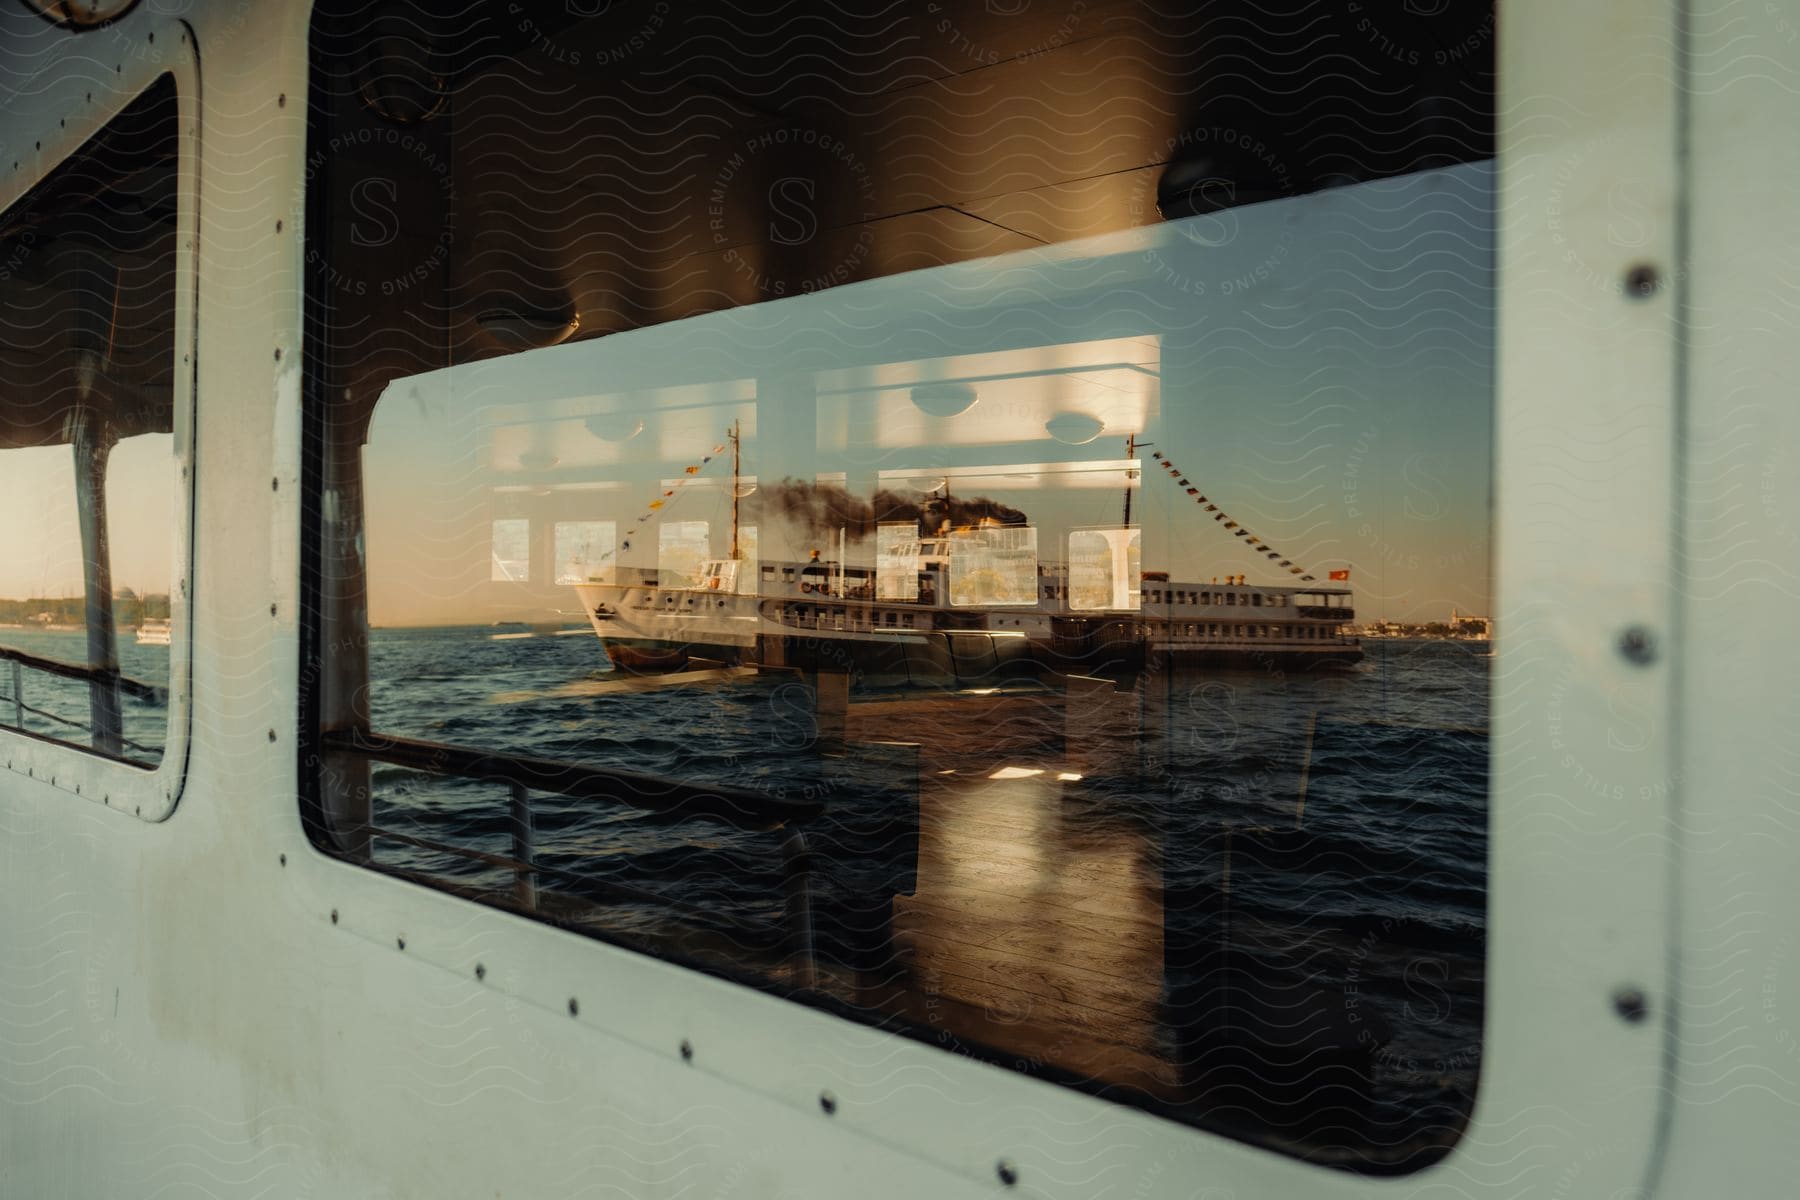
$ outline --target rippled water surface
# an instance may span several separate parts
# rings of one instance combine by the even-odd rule
[[[852,1006],[1074,1074],[1086,1086],[1193,1107],[1192,1063],[1206,1060],[1228,1014],[1248,1012],[1245,1038],[1360,1045],[1375,1079],[1342,1141],[1385,1151],[1448,1140],[1466,1113],[1479,1063],[1485,912],[1488,662],[1485,643],[1373,641],[1362,665],[1339,672],[1159,671],[1121,680],[1082,709],[1053,690],[954,695],[855,693],[844,747],[817,744],[810,694],[794,677],[772,674],[639,691],[617,690],[599,644],[585,635],[494,640],[487,629],[378,632],[373,646],[373,725],[390,732],[825,802],[812,831],[821,959]],[[778,837],[706,824],[643,821],[628,808],[542,796],[535,800],[537,861],[574,873],[553,885],[595,897],[621,935],[671,922],[712,933],[733,965],[776,980],[784,909]],[[504,855],[511,846],[504,788],[377,767],[378,821],[389,827]],[[393,862],[503,891],[511,874],[473,861],[402,846],[385,851]],[[1258,981],[1221,1001],[1218,978]]]

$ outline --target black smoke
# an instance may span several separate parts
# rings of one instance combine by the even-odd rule
[[[789,477],[757,493],[762,511],[787,518],[805,532],[819,537],[834,536],[841,528],[849,539],[872,538],[878,524],[910,522],[919,523],[925,533],[935,533],[947,522],[951,528],[974,525],[985,518],[1007,525],[1023,525],[1029,521],[1025,512],[988,497],[941,496],[913,491],[878,490],[870,501],[851,494],[842,485],[811,483]]]

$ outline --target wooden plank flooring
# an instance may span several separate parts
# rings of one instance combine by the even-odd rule
[[[1164,951],[1160,867],[1154,844],[1127,822],[1096,822],[1090,810],[1064,817],[1066,782],[1055,777],[1062,764],[1051,762],[1040,775],[1009,780],[922,772],[920,787],[920,848],[916,893],[895,898],[893,934],[897,954],[912,974],[910,994],[893,996],[913,1019],[1028,1061],[1075,1072],[1093,1080],[1171,1095],[1178,1081],[1160,1033]]]

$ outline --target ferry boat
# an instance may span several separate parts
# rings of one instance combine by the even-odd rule
[[[1033,661],[1055,669],[1105,672],[1134,671],[1156,661],[1170,665],[1302,669],[1359,662],[1364,651],[1348,627],[1355,621],[1348,588],[1251,585],[1235,575],[1223,583],[1175,583],[1159,572],[1143,575],[1140,612],[1100,614],[1070,608],[1068,568],[1060,565],[1037,572],[1037,601],[998,608],[959,608],[950,603],[953,540],[945,536],[916,542],[916,600],[879,599],[875,567],[846,565],[834,559],[760,563],[729,559],[703,560],[693,583],[661,587],[655,570],[616,569],[621,581],[574,584],[612,663],[627,672],[680,671],[691,662],[814,668],[832,664],[873,681],[939,680],[943,634],[1021,637]],[[752,576],[755,591],[742,590],[745,576]]]
[[[1800,493],[1794,282],[1800,275],[1800,10],[1791,0],[1316,3],[936,0],[922,5],[539,0],[9,0],[0,7],[0,567],[0,733],[0,1197],[600,1197],[649,1200],[1422,1200],[1788,1198],[1800,1173],[1800,822],[1793,743]],[[500,620],[559,626],[574,582],[623,613],[741,603],[765,649],[915,636],[1055,649],[1058,623],[1108,622],[1146,649],[1181,625],[1299,622],[1305,583],[1239,545],[1187,544],[1125,578],[1137,602],[1082,608],[1064,530],[1119,521],[1117,438],[1134,432],[1190,455],[1356,573],[1357,606],[1411,624],[1452,610],[1493,615],[1493,651],[1371,638],[1348,673],[1069,672],[1066,692],[818,701],[828,672],[693,671],[640,681],[600,670],[591,607],[578,637],[490,638]],[[1050,545],[1017,605],[922,598],[926,582],[956,588],[959,552],[1011,536],[962,520],[857,554],[775,538],[720,554],[702,593],[667,570],[592,568],[721,429],[741,419],[763,472],[864,497],[930,469],[1030,510]],[[168,653],[120,654],[113,570],[171,605]],[[40,628],[36,598],[79,591],[78,634]],[[1206,512],[1164,487],[1143,525]],[[671,498],[719,529],[719,489]],[[683,646],[652,622],[639,649]]]
[[[1303,669],[1351,665],[1362,659],[1349,587],[1250,585],[1242,574],[1204,584],[1172,582],[1166,572],[1131,572],[1139,532],[1130,526],[1132,489],[1125,490],[1124,524],[1112,531],[1089,531],[1100,560],[1072,570],[1070,563],[1041,564],[1033,553],[995,584],[991,548],[1009,540],[1009,526],[991,517],[959,530],[950,526],[948,492],[926,498],[920,520],[910,528],[889,524],[875,564],[849,564],[841,557],[759,562],[735,555],[740,542],[741,428],[726,432],[732,454],[730,540],[734,556],[701,560],[689,578],[665,585],[657,570],[614,565],[574,587],[614,667],[632,673],[666,673],[699,664],[768,666],[844,672],[871,686],[936,685],[957,679],[955,646],[981,642],[1011,662],[1082,673],[1131,673],[1149,665]],[[1137,438],[1126,443],[1135,476]]]
[[[171,644],[171,622],[165,618],[145,618],[135,631],[137,645],[159,645],[166,646]]]

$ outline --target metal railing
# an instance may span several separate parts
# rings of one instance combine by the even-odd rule
[[[530,913],[539,910],[539,877],[565,878],[624,902],[652,904],[718,921],[718,912],[642,889],[537,862],[531,795],[539,792],[627,807],[665,822],[710,819],[744,831],[780,833],[785,911],[792,968],[800,987],[814,984],[814,939],[810,875],[810,848],[803,825],[824,811],[817,801],[790,799],[732,787],[692,784],[650,775],[353,730],[323,732],[320,743],[327,753],[356,757],[429,774],[499,784],[507,787],[511,853],[505,856],[367,824],[367,835],[512,871],[515,903]]]
[[[58,677],[85,682],[92,688],[111,689],[137,700],[154,704],[167,703],[168,687],[132,678],[113,668],[99,668],[33,654],[10,646],[0,645],[0,661],[10,665],[10,695],[0,702],[0,714],[10,708],[12,716],[10,728],[27,733],[26,714],[31,714],[51,723],[91,734],[93,726],[24,702],[23,674],[26,669]],[[150,756],[161,754],[161,748],[143,745],[121,735],[117,737],[122,746]]]

